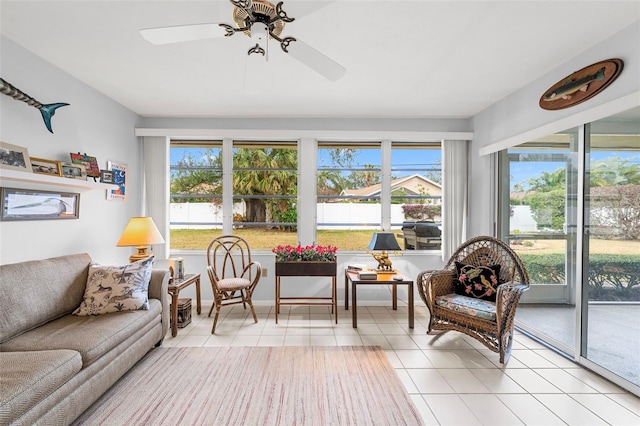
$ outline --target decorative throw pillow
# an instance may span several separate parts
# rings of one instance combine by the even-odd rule
[[[72,314],[82,316],[94,315],[131,310],[148,309],[148,289],[154,256],[122,266],[103,266],[96,263],[90,263],[88,278],[83,300],[80,305]]]
[[[490,265],[483,265],[477,266],[473,265],[469,265],[456,261],[457,279],[455,287],[455,293],[458,294],[481,299],[495,302],[497,290],[499,283],[498,279],[500,271],[500,264]]]

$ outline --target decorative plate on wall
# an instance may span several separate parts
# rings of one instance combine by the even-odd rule
[[[567,108],[576,105],[589,99],[602,91],[607,87],[618,77],[622,70],[624,64],[621,59],[614,58],[595,63],[573,73],[552,86],[542,95],[539,101],[539,106],[544,109],[549,110],[557,110]]]

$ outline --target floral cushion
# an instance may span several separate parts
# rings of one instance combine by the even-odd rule
[[[458,294],[476,298],[495,302],[497,289],[499,284],[498,279],[500,272],[500,264],[490,265],[469,265],[456,261],[457,278],[454,291]]]
[[[96,263],[90,263],[84,298],[80,305],[72,314],[80,316],[97,315],[108,313],[130,310],[148,309],[148,289],[154,256],[122,266],[102,266]]]
[[[442,307],[467,314],[476,317],[488,320],[495,321],[496,319],[496,310],[495,303],[484,300],[453,293],[436,297],[435,305]]]

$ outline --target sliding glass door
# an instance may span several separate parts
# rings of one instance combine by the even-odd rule
[[[530,291],[524,294],[516,315],[516,326],[635,393],[640,393],[640,226],[640,107],[619,114],[516,146],[500,153],[498,158],[500,179],[498,228],[500,238],[509,242],[523,260],[531,281]]]
[[[579,134],[577,128],[535,140],[510,149],[501,163],[504,176],[509,176],[509,185],[503,185],[503,199],[508,200],[508,210],[501,215],[500,227],[502,239],[507,240],[521,258],[531,278],[531,288],[524,296],[516,317],[521,327],[539,335],[567,353],[574,355],[576,324],[575,304],[576,284],[576,243],[578,162],[577,164]]]
[[[628,111],[622,114],[592,123],[587,128],[585,140],[585,180],[583,273],[582,336],[581,355],[591,362],[640,387],[640,275],[640,123],[637,112]]]

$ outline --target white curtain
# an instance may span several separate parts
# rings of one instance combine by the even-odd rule
[[[169,171],[169,139],[165,137],[143,137],[144,163],[144,191],[143,210],[143,214],[152,217],[166,243],[154,245],[152,248],[157,260],[164,260],[168,258],[170,245],[169,236],[169,206],[167,201],[169,198]]]
[[[443,186],[443,195],[442,218],[443,222],[442,243],[442,255],[443,261],[447,261],[456,249],[467,239],[468,191],[468,141],[452,140],[446,140],[442,142]]]

